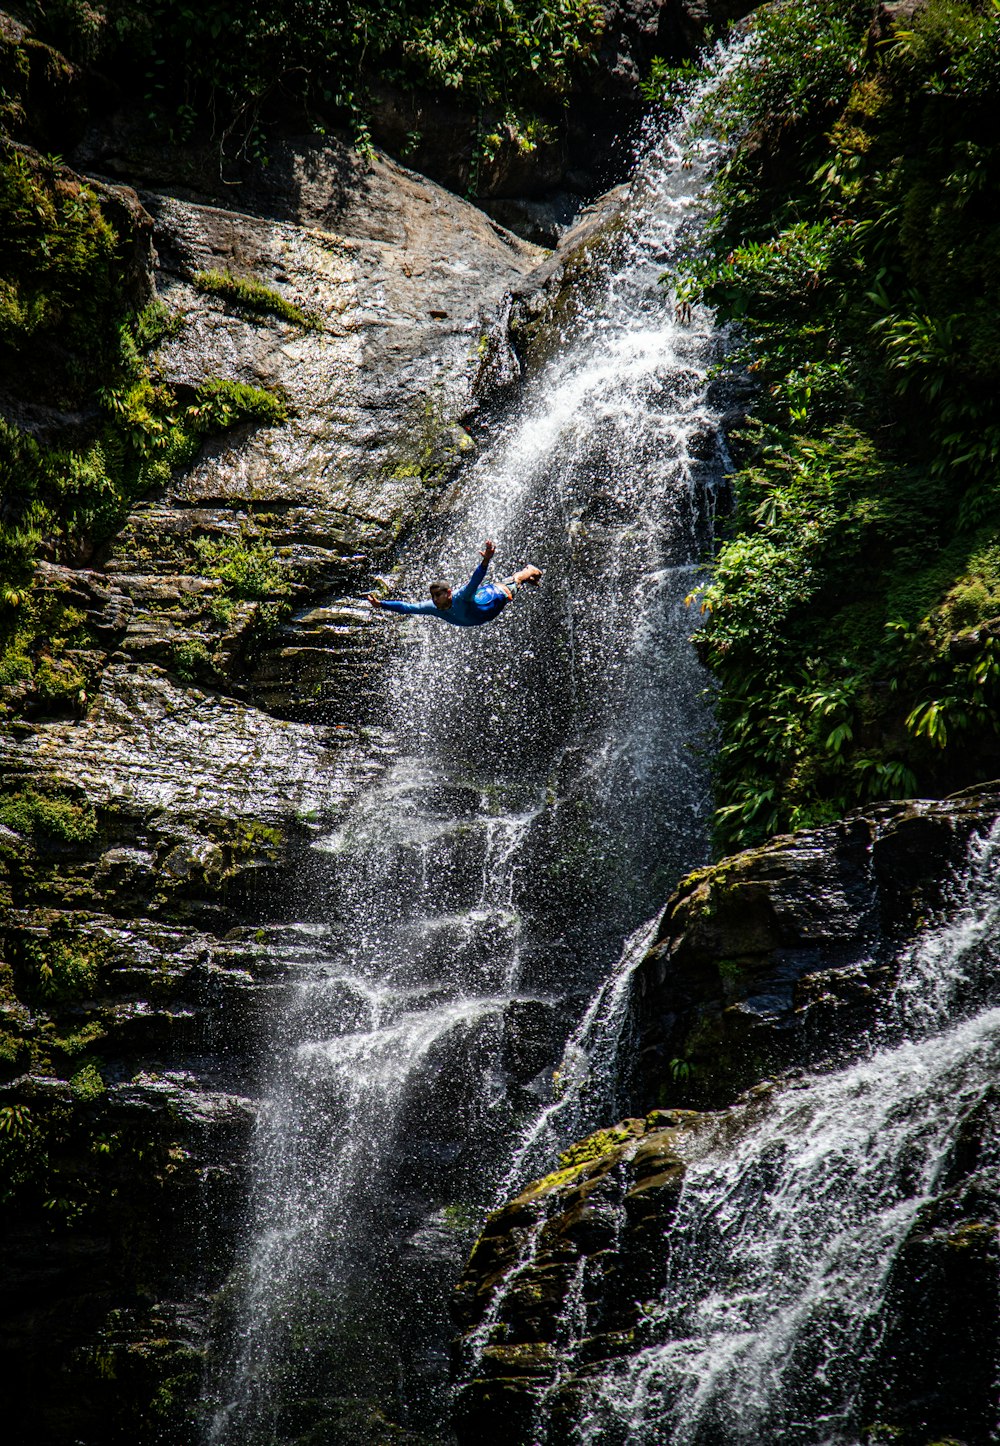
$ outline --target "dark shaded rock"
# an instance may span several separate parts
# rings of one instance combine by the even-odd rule
[[[526,197],[485,199],[480,202],[483,210],[507,229],[531,243],[554,249],[572,225],[581,209],[580,197],[568,192],[556,192],[542,199]]]
[[[455,1348],[460,1385],[456,1402],[456,1425],[459,1441],[512,1446],[534,1440],[535,1419],[544,1391],[567,1366],[561,1357],[567,1312],[582,1310],[586,1321],[576,1327],[584,1342],[573,1362],[610,1359],[633,1350],[643,1316],[643,1304],[661,1285],[665,1259],[664,1245],[685,1170],[677,1145],[705,1122],[694,1112],[659,1111],[644,1119],[630,1119],[590,1137],[563,1157],[560,1170],[531,1185],[487,1221],[454,1296],[454,1316],[461,1332]]]
[[[903,1445],[946,1438],[978,1443],[992,1440],[995,1430],[996,1348],[1000,1291],[1000,1185],[995,1174],[998,1098],[994,1089],[969,1115],[936,1197],[922,1208],[892,1269],[886,1293],[885,1330],[876,1350],[865,1409],[869,1419],[889,1425]]]
[[[78,135],[84,127],[88,97],[87,77],[63,55],[31,34],[27,27],[10,13],[0,10],[0,83],[5,99],[5,128],[16,138],[48,152],[65,151],[67,137]]]
[[[79,1440],[109,1442],[190,1440],[176,1404],[196,1390],[209,1322],[209,1288],[231,1265],[231,1233],[219,1225],[241,1207],[251,1111],[246,1100],[198,1091],[191,1080],[178,1075],[118,1085],[84,1106],[67,1085],[39,1080],[20,1080],[2,1089],[2,1105],[28,1111],[40,1157],[24,1189],[34,1192],[34,1212],[5,1227],[0,1246],[0,1364],[7,1389],[6,1423],[13,1439],[48,1443]]]
[[[832,826],[783,837],[689,877],[667,909],[657,938],[637,973],[640,1048],[636,1071],[636,1100],[641,1109],[665,1102],[712,1108],[725,1104],[769,1074],[814,1064],[865,1033],[879,1018],[880,1004],[895,977],[887,962],[895,946],[945,903],[951,871],[962,858],[971,834],[984,831],[1000,809],[1000,793],[992,786],[942,802],[887,805]]]

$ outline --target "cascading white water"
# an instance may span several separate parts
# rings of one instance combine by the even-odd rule
[[[375,625],[399,629],[400,659],[386,685],[385,716],[398,739],[395,760],[324,845],[336,868],[326,907],[330,923],[274,1026],[274,1054],[258,1137],[247,1258],[232,1287],[232,1348],[210,1437],[214,1443],[300,1440],[315,1421],[349,1421],[359,1402],[432,1431],[442,1416],[446,1290],[457,1276],[468,1236],[455,1227],[482,1215],[530,1118],[551,1099],[551,1077],[572,1020],[620,955],[623,940],[660,903],[679,874],[704,858],[708,788],[700,755],[709,724],[683,600],[694,580],[720,464],[706,386],[719,345],[707,314],[676,320],[657,281],[666,261],[687,243],[710,154],[668,136],[648,145],[630,199],[602,251],[572,335],[466,471],[437,545],[408,559],[409,594],[422,595],[429,576],[466,577],[485,537],[497,539],[499,575],[531,560],[546,571],[538,594],[522,592],[493,626],[469,631],[379,617]]]
[[[595,994],[565,1047],[556,1076],[556,1096],[529,1124],[518,1143],[500,1196],[507,1197],[522,1183],[543,1172],[565,1141],[577,1139],[592,1123],[616,1117],[622,1111],[616,1106],[631,1019],[631,994],[633,974],[653,941],[662,915],[641,925],[628,939],[615,969]]]
[[[884,1327],[885,1285],[905,1236],[946,1170],[967,1119],[995,1086],[1000,1059],[1000,1011],[995,980],[1000,959],[1000,827],[997,823],[986,838],[974,841],[951,921],[914,943],[903,958],[883,1043],[846,1068],[781,1087],[765,1100],[721,1116],[717,1128],[680,1147],[690,1156],[676,1218],[665,1247],[663,1291],[646,1309],[659,1343],[594,1376],[592,1402],[577,1439],[588,1444],[667,1442],[677,1446],[807,1443],[811,1446],[854,1446],[862,1437],[859,1409],[866,1373]],[[1000,1166],[1000,1136],[988,1129],[981,1146],[981,1167]]]

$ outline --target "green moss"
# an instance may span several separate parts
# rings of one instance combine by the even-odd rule
[[[613,1151],[632,1137],[631,1130],[620,1128],[609,1128],[596,1131],[582,1140],[575,1143],[558,1157],[560,1169],[569,1169],[587,1163]]]
[[[440,486],[453,471],[462,456],[474,449],[474,441],[464,429],[447,416],[441,401],[436,395],[428,393],[415,411],[408,441],[398,452],[389,468],[389,476],[398,479],[415,477],[429,487]]]
[[[25,1069],[30,1061],[31,1051],[25,1040],[19,1036],[6,1030],[0,1030],[0,1074],[11,1076]]]
[[[51,705],[74,705],[84,703],[86,695],[86,680],[84,675],[72,660],[43,657],[39,662],[34,674],[35,691],[42,700]]]
[[[443,1207],[442,1214],[444,1221],[448,1228],[460,1233],[475,1233],[481,1225],[483,1216],[482,1211],[472,1206],[460,1203],[452,1203]]]
[[[97,830],[96,815],[89,801],[77,802],[71,797],[54,792],[40,792],[31,786],[20,791],[0,793],[0,822],[13,830],[41,839],[49,839],[67,843],[88,843],[95,837]]]
[[[257,820],[237,820],[228,839],[235,853],[242,855],[263,853],[273,858],[277,857],[284,844],[284,835],[281,829],[275,826],[265,824]]]
[[[100,1069],[95,1061],[87,1061],[71,1076],[70,1085],[75,1096],[82,1101],[89,1101],[99,1097],[106,1089],[106,1085]]]
[[[212,600],[209,611],[213,622],[224,628],[228,628],[237,609],[237,600],[227,593],[225,593]]]
[[[102,371],[117,358],[118,330],[128,306],[121,287],[120,238],[104,215],[97,194],[58,164],[49,163],[0,137],[0,211],[5,219],[0,246],[0,376],[16,374],[18,386],[32,385],[42,399],[68,406],[80,400],[86,385],[81,376],[85,365]]]
[[[974,1221],[965,1223],[948,1237],[947,1244],[950,1249],[958,1251],[993,1249],[997,1240],[997,1226],[984,1222]]]
[[[531,1183],[523,1193],[529,1200],[558,1189],[579,1177],[584,1167],[583,1163],[574,1166],[558,1169]]]
[[[274,316],[308,329],[321,329],[321,324],[316,318],[308,316],[301,308],[287,300],[279,292],[253,277],[238,277],[227,271],[209,270],[196,272],[191,282],[199,292],[219,296],[239,308],[254,314]]]
[[[99,1020],[92,1020],[80,1028],[60,1037],[54,1038],[51,1042],[51,1049],[69,1059],[73,1059],[83,1054],[106,1037],[106,1028]]]
[[[32,684],[29,694],[35,713],[77,713],[85,708],[91,681],[73,651],[93,648],[94,641],[86,622],[86,615],[69,601],[67,588],[41,575],[29,586],[13,593],[9,588],[6,606],[0,600],[0,707],[5,689],[17,689],[27,681]]]

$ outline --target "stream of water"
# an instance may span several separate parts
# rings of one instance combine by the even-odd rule
[[[924,1207],[939,1193],[973,1118],[979,1171],[996,1172],[1000,1159],[995,1110],[982,1110],[994,1095],[1000,1062],[1000,1011],[996,983],[1000,954],[1000,823],[974,841],[947,922],[927,932],[903,953],[893,997],[877,1038],[859,1046],[860,1059],[847,1067],[783,1085],[759,1101],[721,1114],[715,1127],[698,1132],[680,1147],[688,1166],[675,1219],[663,1248],[664,1285],[645,1309],[648,1345],[621,1362],[584,1371],[588,1401],[572,1440],[590,1446],[749,1446],[767,1442],[803,1446],[854,1446],[866,1438],[865,1413],[877,1397],[869,1374],[887,1327],[888,1286],[900,1251]],[[589,1329],[586,1317],[566,1331],[566,1358]]]
[[[378,619],[399,632],[400,650],[377,722],[396,737],[393,761],[324,844],[335,875],[311,955],[298,955],[283,1012],[275,1021],[255,1159],[245,1260],[229,1287],[229,1347],[218,1389],[211,1443],[301,1441],[322,1421],[331,1440],[362,1441],[375,1418],[400,1420],[446,1438],[447,1298],[477,1224],[510,1170],[552,1143],[553,1075],[576,1021],[577,1049],[589,1049],[587,1002],[621,957],[624,942],[664,900],[679,875],[704,859],[709,720],[684,601],[696,578],[722,464],[707,390],[719,343],[707,314],[676,320],[658,280],[668,260],[690,242],[710,154],[663,135],[647,143],[628,202],[596,258],[587,300],[554,360],[529,384],[463,474],[440,538],[407,561],[407,591],[421,597],[431,576],[467,577],[485,537],[496,538],[498,576],[530,560],[545,569],[542,588],[523,591],[490,628],[457,631],[425,620]],[[566,1128],[578,1127],[588,1112],[578,1099]]]

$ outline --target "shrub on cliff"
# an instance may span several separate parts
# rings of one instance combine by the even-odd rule
[[[701,296],[738,325],[734,365],[748,368],[760,386],[751,419],[738,438],[737,509],[723,538],[711,582],[696,595],[703,618],[695,643],[719,681],[718,839],[726,849],[752,843],[775,831],[834,818],[867,799],[946,792],[995,776],[1000,678],[1000,158],[991,120],[1000,104],[1000,9],[993,3],[939,0],[880,14],[823,0],[793,0],[757,12],[746,52],[711,101],[711,118],[735,139],[731,157],[714,184],[719,217],[706,251],[676,283],[681,301]]]

